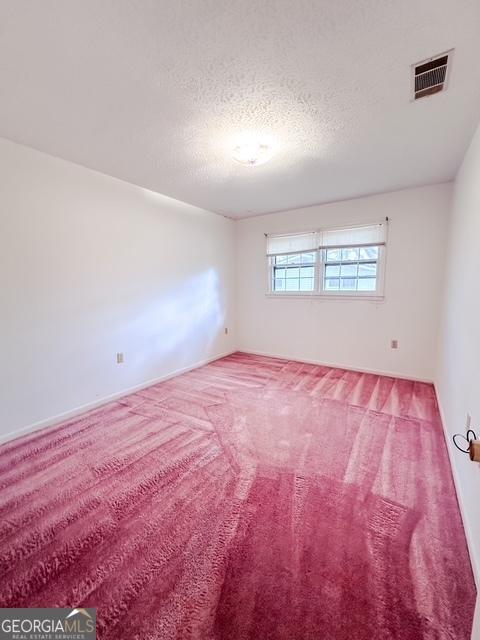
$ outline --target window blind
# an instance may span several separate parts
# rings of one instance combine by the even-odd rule
[[[339,229],[325,230],[319,232],[319,249],[338,248],[378,246],[385,245],[386,241],[386,223],[378,223],[380,224]]]
[[[299,233],[287,235],[267,235],[267,256],[306,252],[316,250],[318,247],[318,240],[316,232],[308,232],[306,233]]]

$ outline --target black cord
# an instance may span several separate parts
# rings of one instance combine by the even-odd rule
[[[455,434],[453,437],[453,442],[457,449],[464,453],[469,453],[470,445],[471,441],[477,439],[477,437],[474,431],[470,429],[466,432],[466,437],[462,434]],[[464,449],[457,444],[456,439],[456,438],[460,437],[465,440],[468,444],[468,448]],[[473,438],[469,438],[469,434],[473,434]]]

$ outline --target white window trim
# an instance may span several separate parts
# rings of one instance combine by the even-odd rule
[[[274,291],[272,287],[273,283],[273,266],[271,256],[266,255],[267,265],[267,279],[266,296],[273,298],[298,298],[309,299],[314,298],[318,299],[341,300],[360,300],[382,302],[385,298],[386,262],[386,254],[388,235],[388,217],[384,244],[374,245],[379,247],[379,257],[377,261],[377,270],[376,291],[342,291],[336,290],[328,291],[323,288],[323,283],[325,268],[325,249],[316,249],[315,251],[317,258],[315,262],[314,277],[314,288],[312,292],[298,291]],[[347,229],[355,227],[361,227],[372,226],[379,223],[375,222],[358,225],[345,225],[326,228],[317,231],[318,234],[323,231]],[[295,255],[299,253],[305,253],[301,251],[283,255]],[[297,233],[309,233],[307,232],[296,232],[291,235]]]
[[[272,289],[273,279],[273,265],[271,260],[271,256],[267,256],[267,295],[274,297],[282,296],[289,297],[305,297],[309,298],[315,295],[319,285],[319,263],[318,259],[313,263],[314,271],[314,288],[312,292],[304,291],[289,291],[277,292]],[[277,254],[275,255],[297,255],[300,253],[313,253],[317,254],[318,250],[313,251],[297,252],[293,253]],[[303,265],[307,267],[312,265]]]

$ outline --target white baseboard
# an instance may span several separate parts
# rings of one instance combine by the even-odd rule
[[[477,592],[480,592],[480,568],[477,564],[473,551],[473,536],[467,520],[464,508],[464,502],[463,495],[459,478],[454,459],[454,452],[451,437],[446,427],[446,420],[437,388],[435,384],[434,385],[441,421],[452,473],[459,506],[467,542],[467,546],[473,571]]]
[[[433,381],[429,379],[425,379],[396,372],[386,371],[376,369],[360,368],[338,363],[332,363],[318,360],[308,359],[270,353],[262,352],[239,348],[237,351],[240,352],[253,355],[269,357],[315,365],[341,369],[390,377],[403,379],[432,384]]]
[[[235,353],[236,349],[198,362],[179,369],[159,377],[147,381],[96,400],[57,415],[44,419],[2,435],[0,435],[0,444],[14,439],[44,428],[55,425],[82,414],[122,397],[156,384],[205,365],[209,363]]]

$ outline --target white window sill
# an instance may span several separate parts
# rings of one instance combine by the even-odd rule
[[[295,292],[287,293],[268,293],[264,294],[269,298],[276,298],[287,299],[292,298],[299,299],[332,300],[338,301],[339,300],[359,300],[379,302],[383,302],[385,299],[385,295],[357,294],[348,293],[343,294],[339,293],[332,294],[328,293],[299,293]]]

